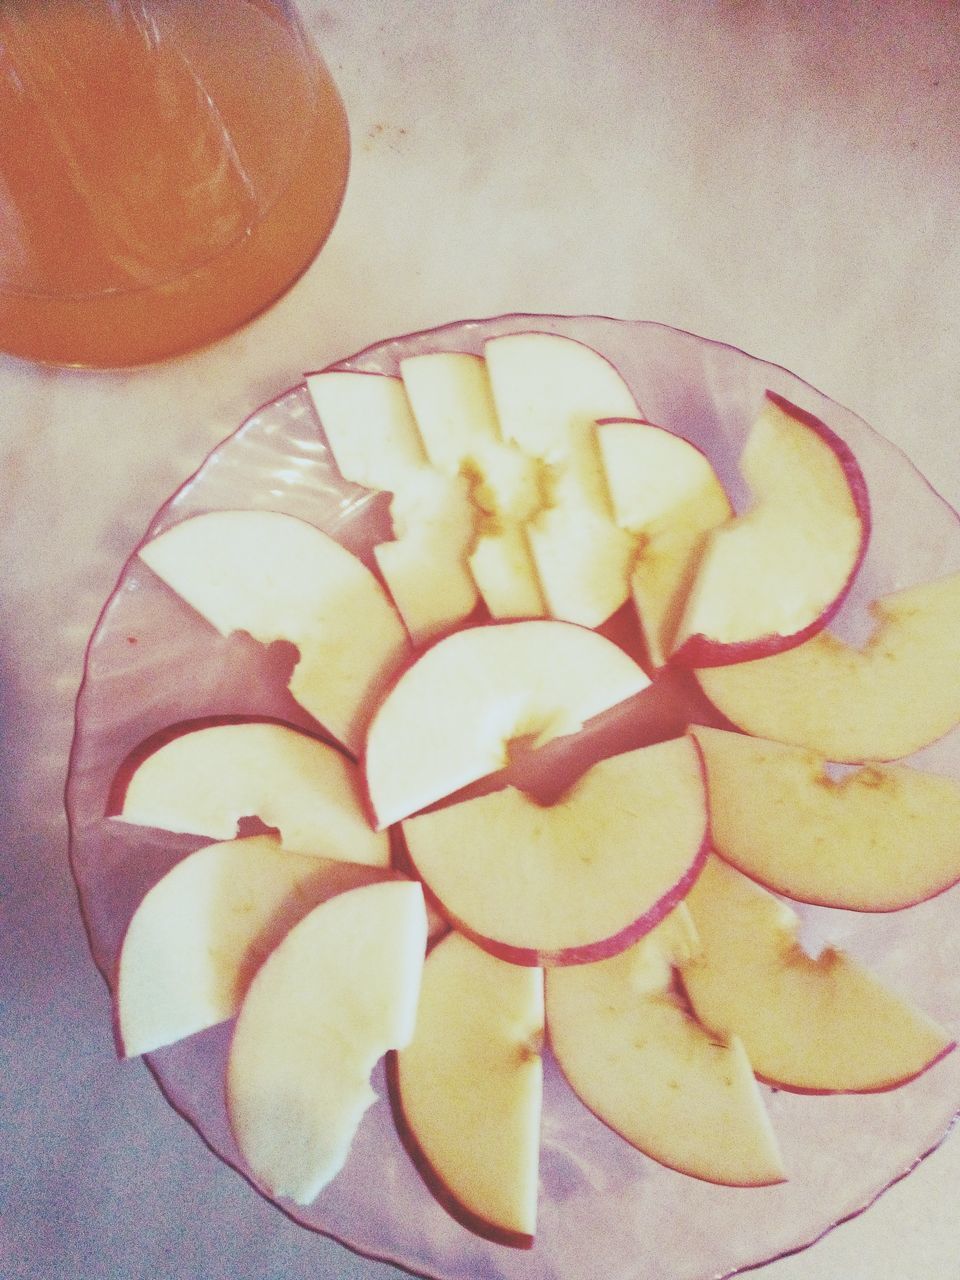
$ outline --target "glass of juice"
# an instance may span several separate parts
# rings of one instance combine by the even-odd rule
[[[327,238],[341,206],[349,165],[349,137],[343,104],[326,66],[305,32],[295,5],[287,0],[0,0],[0,351],[55,364],[108,367],[138,365],[201,346],[232,331],[276,300],[307,267]]]

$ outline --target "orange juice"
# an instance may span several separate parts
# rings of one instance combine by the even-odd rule
[[[305,37],[291,5],[282,0],[0,0],[0,350],[52,363],[103,366],[132,365],[194,348],[234,329],[273,302],[306,268],[331,230],[342,200],[349,163],[348,131],[343,106],[328,71]]]

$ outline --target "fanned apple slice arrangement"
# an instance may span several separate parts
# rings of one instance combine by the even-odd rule
[[[326,440],[344,479],[390,495],[393,538],[373,547],[370,567],[316,527],[277,511],[215,511],[180,521],[142,546],[140,559],[215,629],[297,647],[288,692],[339,746],[285,724],[251,721],[175,726],[134,753],[114,781],[110,812],[117,820],[210,839],[150,889],[131,919],[119,955],[115,1014],[122,1053],[142,1054],[236,1017],[224,1084],[232,1132],[254,1180],[270,1194],[310,1203],[342,1169],[373,1093],[370,1072],[385,1054],[388,1089],[403,1145],[438,1200],[469,1230],[503,1244],[529,1248],[535,1239],[543,1054],[550,1051],[586,1108],[646,1156],[704,1181],[766,1187],[788,1177],[764,1100],[764,1084],[804,1093],[886,1090],[920,1075],[953,1047],[952,1036],[836,948],[804,951],[790,900],[863,912],[900,911],[960,881],[960,786],[896,762],[960,724],[960,576],[910,586],[875,603],[875,634],[859,649],[824,631],[854,583],[871,534],[868,489],[851,449],[815,417],[768,392],[739,462],[752,499],[736,512],[705,452],[645,418],[617,369],[586,345],[548,333],[520,333],[488,340],[482,354],[440,351],[401,360],[398,376],[336,370],[307,377]],[[597,754],[597,726],[643,721],[645,693],[663,669],[689,668],[721,716],[671,739]],[[550,782],[553,744],[591,739],[577,774],[543,793],[529,779]],[[627,605],[637,639],[630,653],[601,629]]]

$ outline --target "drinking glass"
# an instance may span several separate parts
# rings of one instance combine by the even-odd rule
[[[204,345],[238,327],[268,306],[304,271],[328,236],[340,208],[349,168],[349,137],[343,104],[326,66],[305,32],[296,7],[287,0],[0,0],[0,350],[50,363],[112,367],[140,364]]]

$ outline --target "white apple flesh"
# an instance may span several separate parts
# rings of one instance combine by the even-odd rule
[[[849,446],[817,419],[769,391],[762,411],[752,427],[740,463],[754,497],[753,508],[710,532],[679,626],[674,658],[692,666],[709,667],[745,661],[791,648],[822,629],[844,601],[865,553],[871,523],[866,484]]]
[[[423,653],[399,678],[371,721],[364,759],[368,796],[378,827],[385,827],[500,769],[507,761],[510,741],[533,736],[536,746],[581,729],[582,723],[648,687],[649,680],[636,663],[608,639],[585,628],[551,620],[528,620],[468,628],[441,640]]]
[[[387,1051],[404,1047],[413,1036],[426,943],[426,917],[420,885],[395,881],[348,891],[316,907],[287,934],[257,972],[244,998],[231,1043],[227,1069],[227,1108],[237,1144],[256,1182],[272,1195],[289,1197],[299,1204],[309,1204],[343,1167],[362,1117],[376,1098],[369,1081],[372,1068]]]
[[[257,969],[294,924],[313,907],[340,892],[385,878],[386,871],[286,851],[271,836],[258,836],[206,846],[182,860],[145,895],[126,929],[118,961],[115,1010],[118,1044],[125,1057],[151,1052],[234,1016]]]
[[[953,730],[960,722],[960,573],[885,596],[872,606],[876,627],[864,648],[852,647],[826,631],[791,651],[736,666],[698,670],[696,676],[707,697],[728,720],[746,732],[807,747],[834,762],[892,761],[909,755]]]
[[[569,1084],[594,1114],[646,1155],[674,1169],[711,1182],[739,1186],[760,1186],[784,1181],[784,1166],[763,1100],[740,1040],[720,1042],[697,1022],[676,990],[675,966],[697,948],[696,933],[683,906],[627,951],[595,964],[548,970],[545,978],[548,1039]]]
[[[117,818],[127,822],[225,840],[235,836],[240,819],[253,817],[278,830],[283,849],[374,866],[389,866],[390,852],[388,836],[373,830],[366,816],[359,769],[337,749],[282,724],[253,721],[213,725],[176,735],[140,759],[126,783]]]
[[[657,426],[640,421],[609,419],[598,422],[597,433],[617,525],[629,532],[636,543],[630,571],[631,592],[652,667],[664,666],[672,649],[680,617],[708,532],[733,516],[729,500],[707,457],[690,442]]]
[[[523,526],[537,513],[542,503],[537,465],[515,445],[502,439],[483,357],[465,353],[436,351],[401,361],[401,374],[429,462],[446,474],[468,478],[477,519],[475,543],[469,554],[470,569],[487,609],[495,619],[544,616],[545,605]]]
[[[186,519],[143,545],[138,554],[145,564],[224,636],[243,630],[265,645],[282,640],[296,645],[299,656],[288,686],[293,697],[326,729],[356,755],[371,714],[388,681],[409,655],[409,643],[402,622],[374,574],[357,558],[324,532],[301,520],[269,510],[215,511]]]
[[[527,525],[530,544],[550,616],[592,627],[601,624],[626,601],[633,540],[615,523],[596,435],[598,418],[640,416],[631,392],[616,369],[601,355],[583,344],[558,335],[534,332],[492,338],[483,347],[502,435],[542,464],[543,510]]]
[[[486,950],[518,965],[574,965],[616,953],[653,928],[686,893],[706,853],[707,809],[700,754],[690,738],[682,738],[604,759],[593,766],[555,803],[545,807],[512,787],[450,805],[405,821],[402,829],[413,866],[452,923]]]
[[[680,967],[683,983],[697,1017],[719,1037],[740,1036],[758,1078],[801,1093],[870,1092],[894,1087],[922,1073],[954,1046],[950,1034],[888,989],[848,956],[828,946],[815,958],[803,950],[797,938],[799,919],[788,905],[716,857],[710,857],[686,900],[701,942],[700,951]]]
[[[377,564],[414,641],[420,644],[445,631],[469,615],[477,604],[477,591],[466,561],[475,538],[475,516],[466,482],[457,475],[444,475],[431,468],[401,379],[384,375],[335,370],[308,375],[307,384],[336,464],[345,479],[372,489],[390,492],[394,540],[376,548]]]
[[[394,1108],[405,1144],[429,1187],[451,1214],[475,1232],[502,1244],[530,1248],[536,1227],[542,1091],[543,971],[509,965],[479,949],[463,936],[452,932],[431,950],[425,963],[415,1035],[409,1045],[388,1060]]]
[[[703,752],[707,776],[712,844],[724,860],[768,888],[804,902],[861,911],[893,911],[929,898],[960,881],[960,786],[950,778],[926,774],[902,765],[868,765],[835,780],[829,774],[826,760],[807,749],[699,725],[691,730]]]

